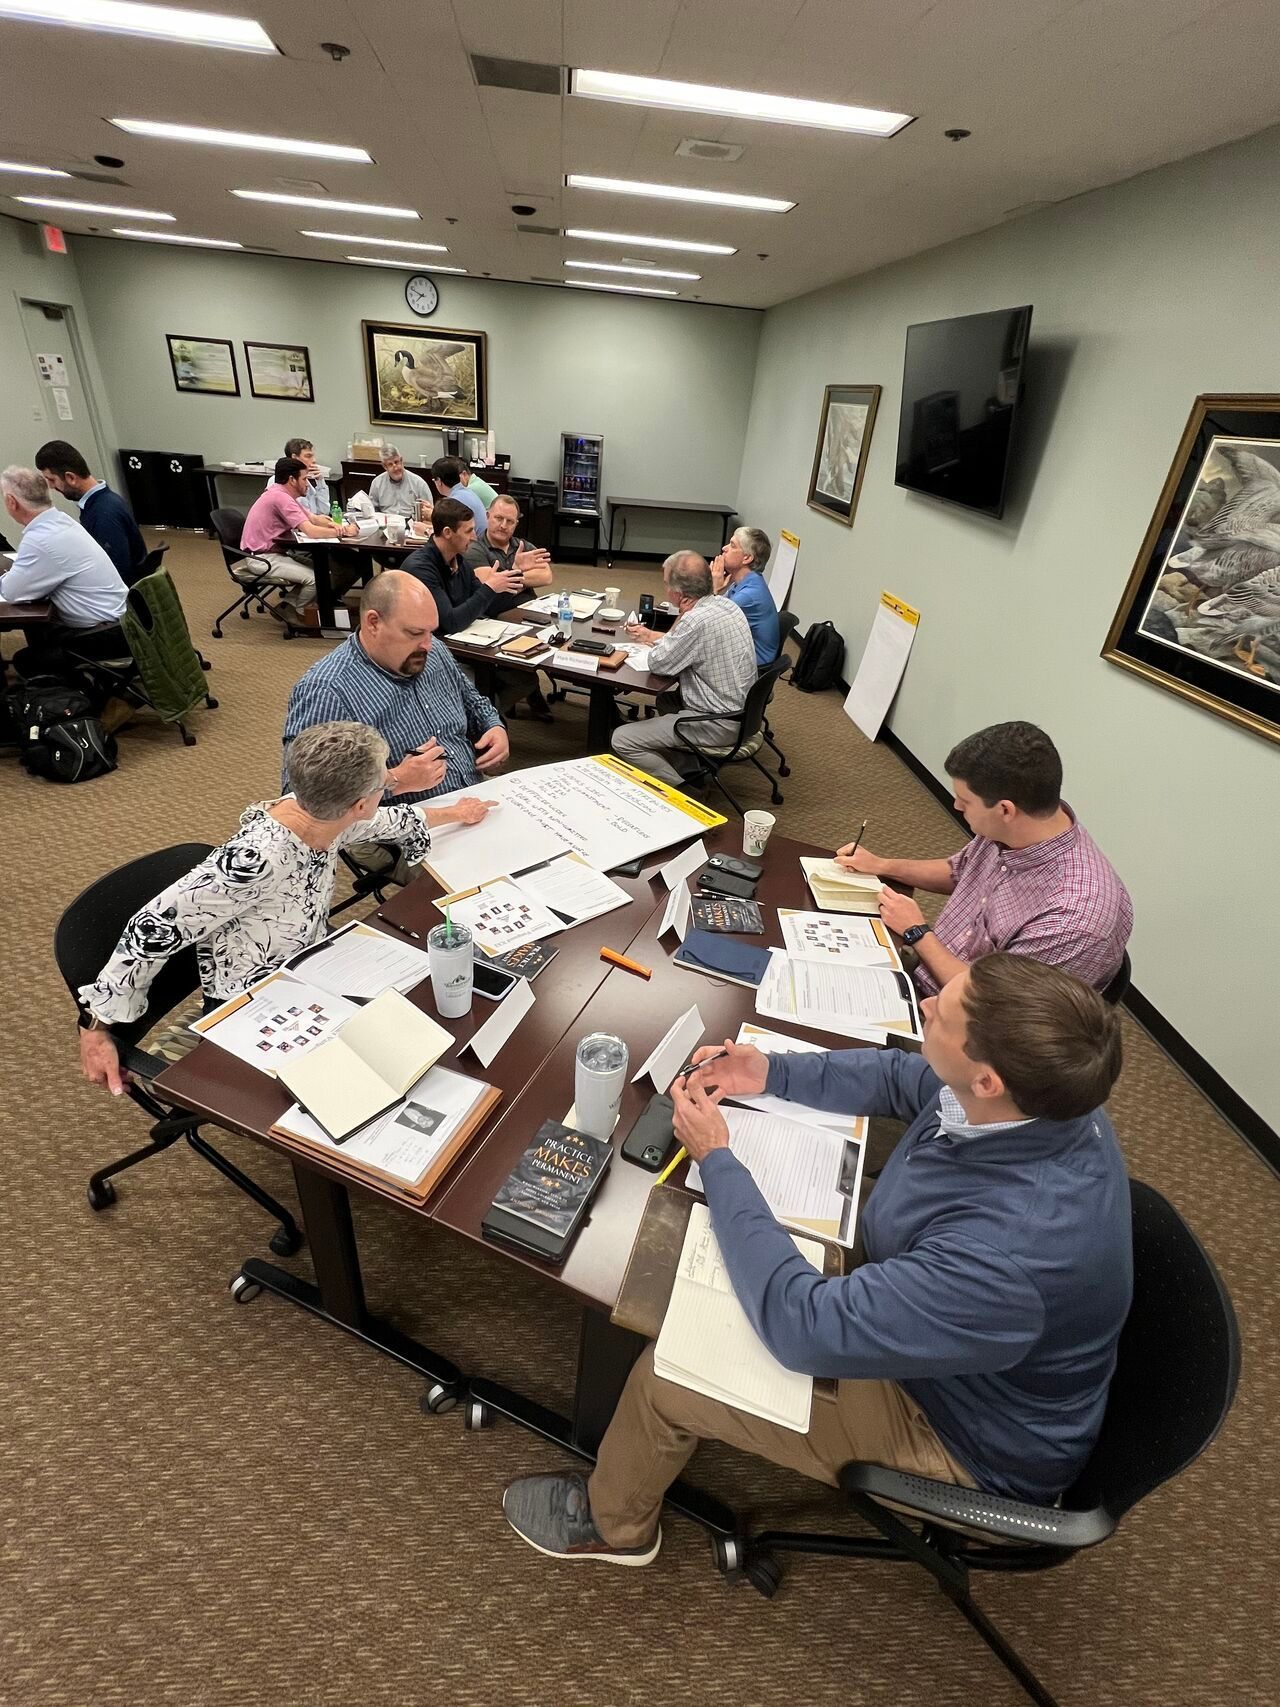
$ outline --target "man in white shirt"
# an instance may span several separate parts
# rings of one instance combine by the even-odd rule
[[[416,520],[429,520],[432,504],[432,493],[426,482],[418,475],[406,470],[402,454],[393,446],[385,446],[381,455],[383,473],[373,479],[369,495],[375,511]]]
[[[0,578],[0,600],[19,603],[51,601],[55,620],[26,630],[30,646],[15,657],[13,666],[23,675],[45,666],[47,656],[72,639],[81,655],[107,657],[127,652],[118,623],[128,597],[125,584],[105,551],[78,521],[53,506],[49,485],[35,469],[12,466],[0,473],[0,489],[8,515],[24,529],[12,566]]]

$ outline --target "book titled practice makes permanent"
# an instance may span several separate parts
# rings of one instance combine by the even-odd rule
[[[582,1134],[553,1120],[543,1122],[515,1168],[501,1186],[481,1223],[485,1235],[519,1246],[550,1261],[559,1261],[566,1255],[613,1155],[611,1143]]]

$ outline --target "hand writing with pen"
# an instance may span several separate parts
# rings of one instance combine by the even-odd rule
[[[673,1124],[676,1137],[689,1156],[700,1163],[711,1150],[729,1146],[728,1127],[718,1105],[725,1095],[757,1095],[763,1093],[768,1071],[768,1058],[756,1049],[726,1040],[722,1047],[702,1047],[693,1054],[689,1069],[677,1075],[669,1090],[673,1105]]]

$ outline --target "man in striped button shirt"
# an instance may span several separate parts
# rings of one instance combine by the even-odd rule
[[[285,722],[283,791],[288,792],[288,746],[303,729],[328,721],[360,721],[378,730],[390,748],[389,792],[397,802],[411,804],[478,783],[509,758],[508,738],[496,708],[466,679],[446,647],[432,644],[439,616],[430,593],[415,578],[398,571],[385,571],[365,588],[361,598],[359,631],[304,672],[291,693]],[[350,850],[375,870],[380,862],[364,857],[363,847]]]
[[[836,851],[837,861],[848,868],[949,897],[933,927],[913,900],[889,888],[882,891],[881,918],[919,957],[914,976],[922,995],[933,995],[968,963],[996,951],[1022,954],[1059,967],[1102,990],[1118,971],[1133,924],[1132,902],[1116,872],[1061,797],[1062,761],[1050,738],[1032,723],[1008,722],[983,729],[953,747],[945,762],[956,806],[974,833],[974,840],[948,859],[908,860],[881,857],[850,843]]]

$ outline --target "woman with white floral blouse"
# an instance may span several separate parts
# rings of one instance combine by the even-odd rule
[[[80,1050],[83,1076],[119,1095],[127,1083],[110,1027],[135,1020],[145,1012],[151,984],[169,957],[195,943],[206,1008],[226,1001],[326,934],[339,849],[351,840],[397,843],[407,864],[420,863],[430,846],[430,828],[453,822],[473,824],[482,820],[493,803],[466,797],[449,806],[382,805],[387,779],[388,745],[373,728],[349,721],[314,725],[295,738],[289,752],[291,795],[247,808],[236,835],[133,915],[97,980],[81,987]]]

